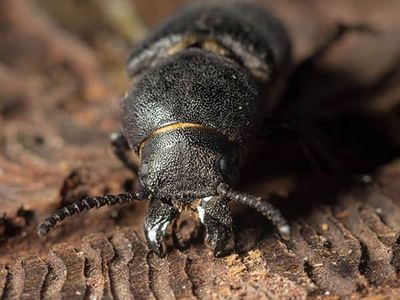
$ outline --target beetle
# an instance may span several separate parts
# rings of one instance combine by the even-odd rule
[[[85,198],[60,209],[38,226],[39,236],[43,236],[59,222],[68,217],[91,208],[149,199],[149,206],[144,223],[144,230],[150,249],[161,257],[166,254],[165,239],[168,228],[185,208],[194,210],[205,227],[207,244],[216,256],[223,254],[233,238],[233,223],[229,206],[229,200],[236,201],[255,209],[271,220],[283,238],[289,238],[290,226],[277,208],[258,197],[239,192],[234,189],[239,184],[239,167],[262,124],[266,109],[273,101],[273,95],[285,74],[290,58],[290,44],[287,33],[278,20],[256,4],[247,2],[238,2],[226,4],[208,2],[195,4],[179,12],[160,26],[132,52],[128,60],[128,75],[133,78],[133,84],[122,100],[122,133],[111,135],[116,154],[128,168],[139,173],[140,187],[138,192]],[[128,158],[129,151],[137,152],[141,160],[139,170]]]

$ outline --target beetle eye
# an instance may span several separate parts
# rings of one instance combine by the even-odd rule
[[[229,158],[225,156],[223,157],[219,160],[219,166],[221,171],[226,174],[227,173],[228,173],[231,168],[231,163]]]
[[[146,164],[142,164],[140,168],[140,176],[142,177],[146,177],[148,174],[148,165]]]

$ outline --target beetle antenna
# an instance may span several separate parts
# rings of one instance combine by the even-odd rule
[[[263,198],[236,191],[231,187],[228,184],[222,183],[218,185],[217,190],[218,194],[227,198],[238,202],[246,205],[254,209],[269,219],[274,225],[277,229],[280,235],[286,240],[288,240],[290,236],[290,227],[287,221],[283,216],[279,210],[273,206],[270,202],[266,201],[262,201]]]
[[[118,204],[122,204],[137,200],[142,200],[148,195],[142,191],[140,191],[136,193],[126,193],[114,195],[108,195],[92,197],[86,197],[81,200],[75,202],[71,204],[59,209],[42,223],[38,226],[38,233],[39,237],[45,236],[56,224],[60,222],[66,218],[80,213],[85,210],[89,210],[93,208],[99,208],[106,205],[111,206]]]

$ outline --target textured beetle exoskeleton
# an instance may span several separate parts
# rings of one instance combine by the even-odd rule
[[[263,119],[267,108],[273,104],[273,94],[278,88],[280,80],[289,64],[290,48],[286,32],[277,20],[256,4],[248,2],[230,2],[207,2],[196,4],[183,10],[165,22],[134,50],[128,59],[128,72],[135,80],[122,102],[122,118],[123,136],[114,137],[114,145],[122,148],[115,152],[127,166],[134,170],[123,153],[130,148],[140,156],[141,162],[138,173],[140,180],[142,198],[147,197],[150,203],[144,226],[149,245],[161,257],[166,253],[163,241],[167,233],[167,228],[172,224],[183,209],[191,209],[197,212],[206,229],[206,242],[218,256],[232,241],[232,220],[228,204],[229,200],[235,200],[254,208],[272,220],[284,237],[289,236],[289,226],[280,213],[268,203],[252,196],[236,192],[231,188],[239,182],[239,162],[252,142]]]

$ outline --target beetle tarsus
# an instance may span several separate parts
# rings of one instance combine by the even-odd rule
[[[166,253],[166,247],[164,239],[167,234],[168,227],[173,223],[178,213],[177,209],[170,205],[165,203],[158,199],[152,199],[144,222],[144,229],[146,238],[150,249],[160,257],[164,257]]]
[[[44,222],[39,225],[38,229],[38,233],[39,237],[43,237],[45,235],[60,222],[66,218],[80,213],[85,210],[89,210],[93,208],[99,208],[106,205],[111,206],[118,204],[122,204],[133,201],[138,200],[142,200],[146,196],[144,192],[140,191],[134,194],[128,193],[113,195],[109,195],[93,197],[88,197],[59,209],[54,214],[47,218]]]
[[[286,240],[290,238],[290,227],[287,221],[283,216],[280,211],[276,208],[269,202],[264,200],[260,197],[258,197],[233,190],[230,186],[224,183],[218,185],[217,191],[220,195],[230,199],[246,205],[254,209],[269,219],[275,226],[282,237],[282,238]]]
[[[206,232],[205,243],[212,251],[215,257],[219,257],[223,255],[223,254],[227,252],[227,246],[232,242],[233,238],[233,233],[232,226],[228,226],[221,223],[214,219],[210,218],[205,220],[204,224],[206,228]]]

